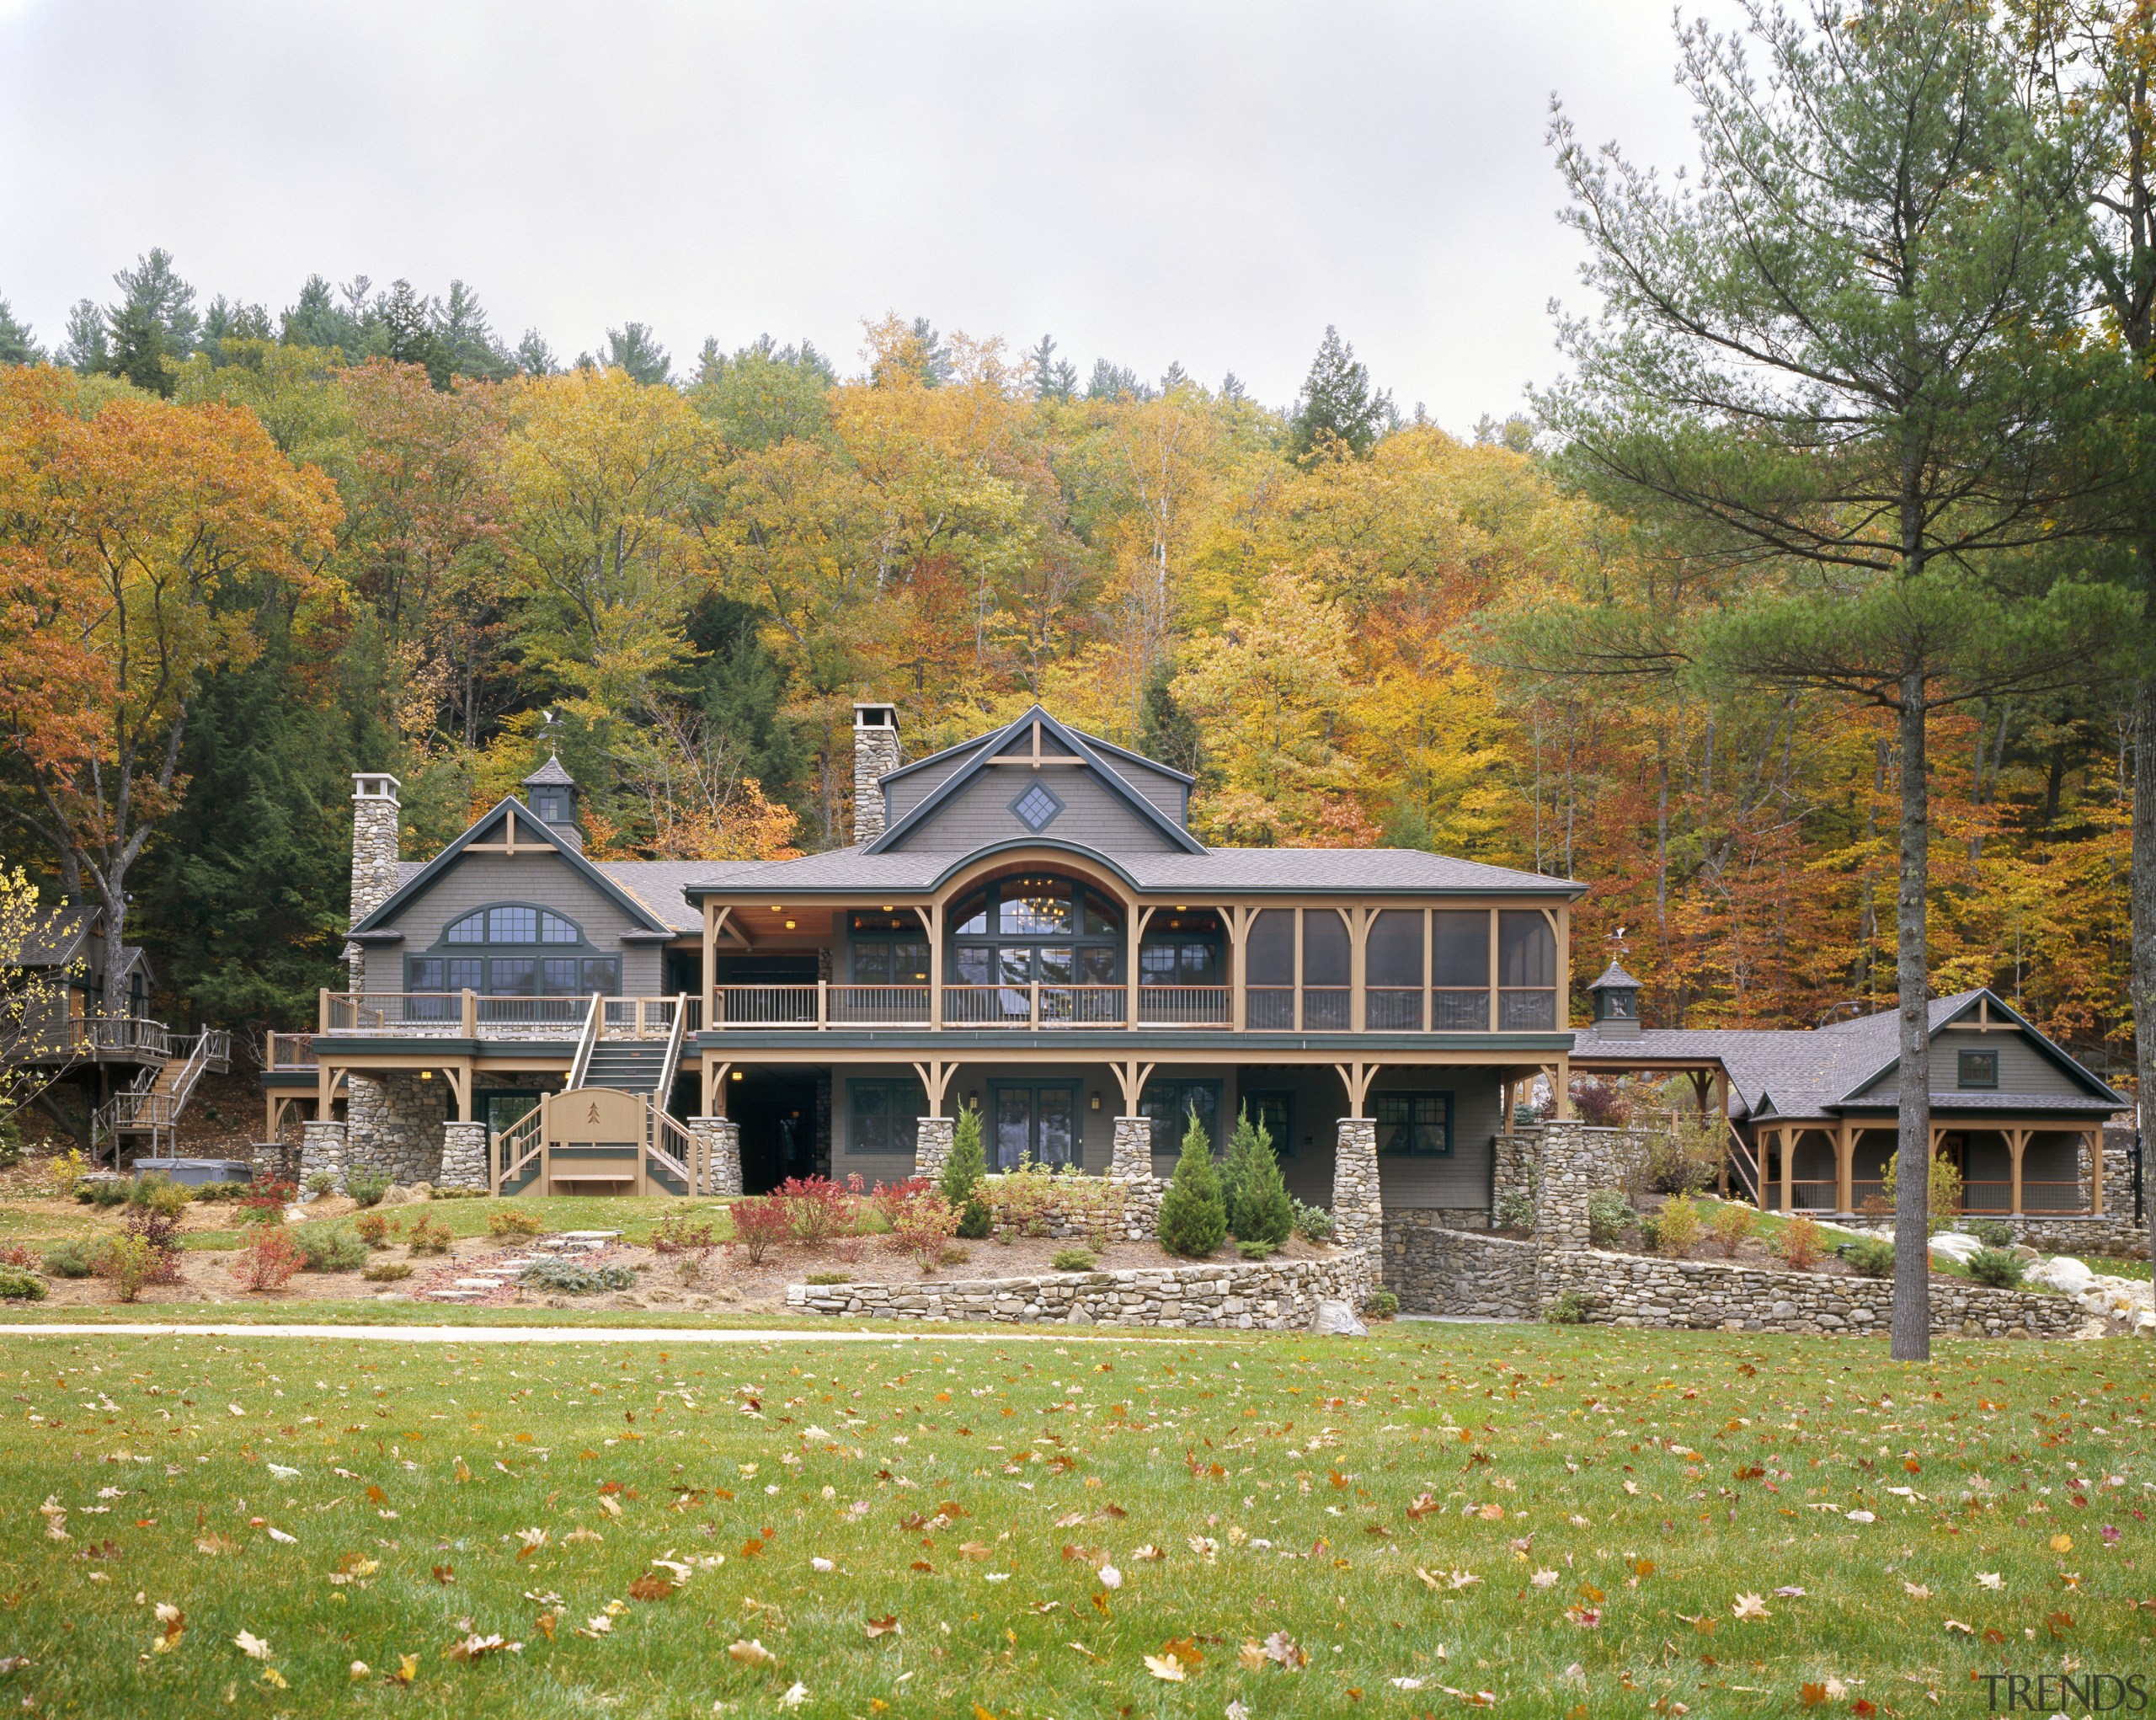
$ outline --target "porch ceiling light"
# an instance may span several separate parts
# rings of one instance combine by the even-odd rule
[[[771,905],[771,911],[774,913],[779,913],[783,911],[782,905],[775,904]]]
[[[743,1071],[737,1070],[731,1072],[730,1078],[735,1082],[741,1082],[744,1078]]]
[[[784,928],[789,930],[796,929],[797,923],[794,919],[789,918],[784,921]]]

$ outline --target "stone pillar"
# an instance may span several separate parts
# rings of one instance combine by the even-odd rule
[[[728,1118],[707,1116],[689,1118],[687,1126],[702,1144],[709,1161],[709,1188],[702,1192],[718,1196],[738,1196],[743,1193],[739,1123]]]
[[[885,800],[880,786],[882,777],[900,766],[901,759],[895,708],[885,704],[857,703],[854,708],[854,841],[857,846],[866,845],[883,835],[885,829]]]
[[[1374,1120],[1362,1118],[1342,1118],[1338,1120],[1332,1205],[1336,1241],[1342,1246],[1370,1249],[1374,1267],[1382,1243],[1383,1217]]]
[[[1126,1240],[1146,1241],[1156,1236],[1163,1187],[1153,1171],[1153,1121],[1145,1116],[1119,1116],[1114,1119],[1111,1156],[1106,1175],[1108,1180],[1121,1184],[1125,1194],[1122,1223]]]
[[[387,1173],[394,1182],[408,1187],[423,1181],[431,1183],[441,1179],[443,1144],[451,1097],[446,1080],[423,1078],[422,1072],[403,1071],[368,1076],[350,1076],[347,1108],[347,1154],[352,1166]]]
[[[341,1177],[346,1163],[346,1124],[334,1120],[309,1120],[303,1121],[299,1181],[303,1184],[307,1178],[318,1171],[327,1171]]]
[[[250,1150],[250,1158],[255,1178],[265,1181],[288,1180],[297,1182],[299,1167],[298,1151],[290,1143],[282,1140],[253,1143]]]
[[[397,890],[399,851],[398,779],[385,773],[355,773],[349,926],[356,926]],[[366,990],[366,954],[364,946],[349,942],[343,952],[349,968],[350,990]]]
[[[1603,1141],[1583,1125],[1575,1121],[1553,1121],[1544,1127],[1539,1140],[1534,1178],[1536,1259],[1534,1271],[1538,1310],[1545,1310],[1568,1289],[1581,1289],[1582,1255],[1591,1245],[1588,1216],[1588,1196],[1598,1189],[1614,1188],[1615,1167]]]
[[[490,1144],[488,1126],[482,1121],[451,1121],[444,1123],[440,1172],[435,1186],[486,1190],[490,1187],[488,1156]]]
[[[939,1179],[950,1157],[955,1137],[955,1119],[943,1117],[923,1117],[917,1121],[915,1176]]]

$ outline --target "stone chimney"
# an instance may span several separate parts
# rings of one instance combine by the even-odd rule
[[[883,835],[887,826],[885,798],[880,783],[883,776],[899,767],[901,761],[895,707],[880,703],[854,704],[854,839],[857,846],[865,846]]]
[[[354,773],[355,786],[349,925],[356,926],[393,894],[398,884],[399,836],[398,779],[386,773]],[[363,946],[348,942],[344,952],[353,991],[365,990],[365,954]]]

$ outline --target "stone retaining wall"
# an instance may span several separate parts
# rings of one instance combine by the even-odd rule
[[[1402,1311],[1529,1320],[1537,1318],[1536,1285],[1537,1247],[1534,1242],[1446,1226],[1434,1210],[1396,1210],[1386,1213],[1382,1262],[1384,1285],[1399,1295]]]
[[[994,1279],[787,1286],[788,1307],[818,1315],[907,1319],[1146,1327],[1296,1330],[1308,1328],[1321,1299],[1359,1302],[1368,1282],[1369,1265],[1362,1250],[1352,1248],[1323,1258],[1223,1263]]]
[[[1584,1300],[1588,1323],[1667,1329],[1733,1329],[1849,1335],[1883,1333],[1891,1320],[1892,1280],[1822,1275],[1719,1262],[1660,1259],[1588,1249],[1545,1255],[1541,1281],[1544,1307],[1569,1290]],[[1934,1331],[1997,1337],[2019,1328],[2037,1337],[2069,1336],[2081,1327],[2087,1315],[2070,1297],[1993,1289],[1935,1274],[1930,1285]]]

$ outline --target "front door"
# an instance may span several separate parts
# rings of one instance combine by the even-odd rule
[[[1052,1167],[1080,1163],[1079,1117],[1076,1087],[1068,1083],[1012,1084],[991,1084],[995,1166],[1000,1172],[1015,1169],[1025,1160]]]

